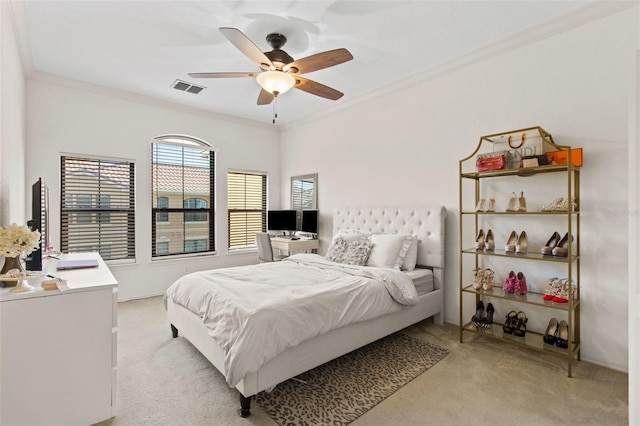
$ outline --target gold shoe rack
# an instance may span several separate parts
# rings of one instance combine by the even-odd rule
[[[580,359],[580,219],[580,167],[574,165],[572,147],[555,143],[550,133],[538,126],[489,135],[481,137],[475,150],[468,156],[459,161],[459,213],[460,285],[459,289],[460,323],[460,343],[464,342],[464,333],[471,333],[566,359],[568,377],[572,377],[573,362]],[[541,277],[552,277],[561,274],[576,285],[575,298],[570,298],[566,304],[543,301],[545,282]],[[539,325],[528,330],[523,338],[502,332],[502,323],[508,310],[533,312],[546,317],[530,322]],[[540,250],[549,235],[543,235],[544,230],[554,227],[562,235],[568,231],[573,237],[566,257],[542,255]],[[563,317],[569,325],[568,348],[564,349],[543,342],[547,317]],[[527,279],[528,291],[526,295],[507,294],[502,291],[502,285],[509,269],[518,269],[534,271],[535,281]],[[530,239],[527,254],[514,254],[501,249],[514,222],[527,231]],[[503,168],[495,170],[476,171],[476,159],[478,155],[509,150],[510,159]],[[477,304],[481,300],[500,306],[495,312],[493,325],[489,327],[476,327],[470,320]],[[521,158],[566,150],[567,164],[546,164],[521,167]],[[495,287],[489,291],[473,289],[473,269],[490,267],[496,271]],[[503,206],[512,192],[520,193],[522,186],[526,197],[528,192],[538,196],[538,203],[527,200],[527,211],[509,212]],[[474,249],[479,229],[493,228],[496,249],[487,251]],[[557,194],[571,201],[566,211],[542,211],[542,196],[548,204]],[[481,198],[503,199],[504,203],[496,202],[496,211],[475,211]],[[533,235],[539,244],[531,244]]]

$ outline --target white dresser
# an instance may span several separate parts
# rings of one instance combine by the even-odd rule
[[[90,425],[114,416],[115,404],[117,345],[117,282],[98,253],[75,253],[63,255],[62,259],[98,259],[98,268],[56,271],[56,259],[44,261],[43,272],[67,280],[69,290],[62,292],[55,290],[42,291],[38,279],[28,281],[36,289],[23,293],[10,292],[10,288],[0,288],[0,425]]]

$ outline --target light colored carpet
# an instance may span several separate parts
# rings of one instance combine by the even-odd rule
[[[438,326],[427,320],[405,329],[403,333],[448,349],[450,353],[435,365],[354,421],[351,425],[489,425],[628,425],[628,375],[582,361],[575,365],[573,378],[566,377],[566,364],[563,359],[510,345],[479,336],[465,334],[465,343],[459,344],[459,327],[449,324]],[[237,391],[229,388],[224,379],[194,347],[183,338],[172,339],[161,297],[119,303],[117,396],[115,417],[100,426],[143,425],[277,425],[257,404],[252,403],[252,417],[243,419],[238,416],[239,400]]]

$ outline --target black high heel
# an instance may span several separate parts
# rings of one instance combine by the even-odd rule
[[[489,302],[486,308],[486,318],[484,318],[484,320],[482,324],[483,327],[488,328],[492,326],[493,320],[493,315],[495,311],[494,306],[490,303]]]
[[[512,310],[507,314],[505,322],[503,325],[503,329],[504,333],[511,334],[514,332],[514,329],[516,325],[517,319],[517,312]]]
[[[568,324],[565,320],[561,320],[556,333],[556,339],[555,343],[557,347],[565,349],[569,348],[568,347],[568,335],[569,331],[568,328]]]
[[[551,318],[545,332],[543,337],[543,341],[548,344],[552,345],[556,344],[559,325],[557,318]]]
[[[480,326],[483,320],[483,316],[485,308],[484,309],[484,304],[482,300],[481,300],[477,302],[476,308],[476,312],[472,317],[472,323],[477,326]]]
[[[526,324],[528,320],[525,313],[521,311],[520,310],[517,314],[517,321],[516,326],[513,331],[513,335],[520,337],[524,337],[526,333]]]

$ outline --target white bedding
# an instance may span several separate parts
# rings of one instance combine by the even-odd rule
[[[352,323],[366,320],[403,309],[403,305],[417,304],[418,297],[415,287],[408,275],[392,269],[356,266],[333,263],[316,254],[296,254],[281,262],[197,272],[182,277],[167,290],[165,297],[193,312],[202,318],[210,336],[223,348],[226,380],[232,388],[248,373],[257,371],[260,366],[286,349],[328,331]]]

